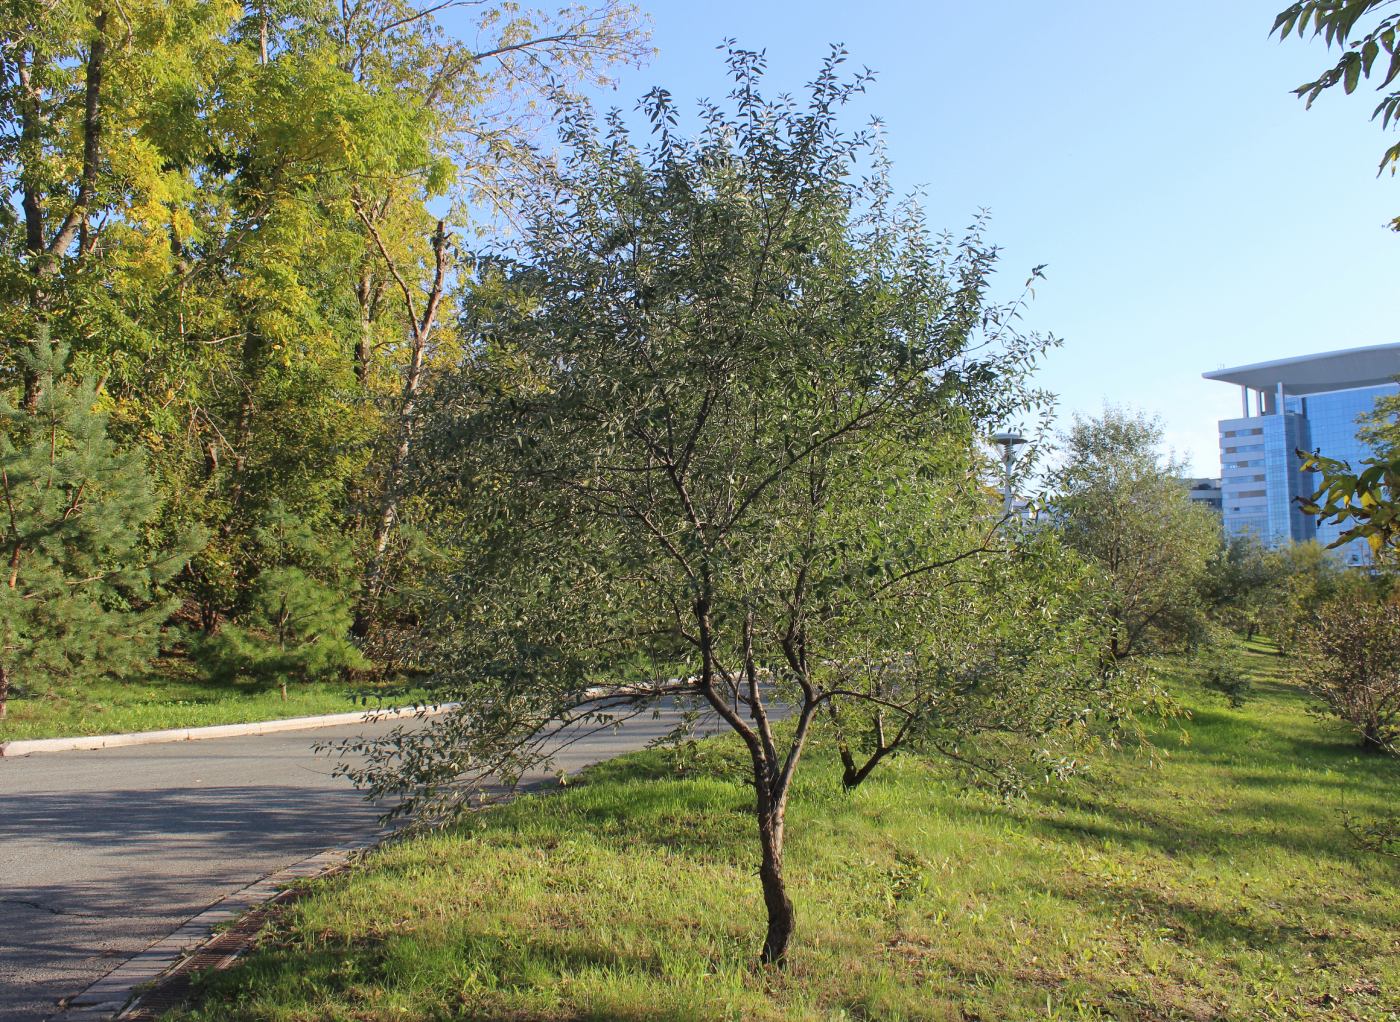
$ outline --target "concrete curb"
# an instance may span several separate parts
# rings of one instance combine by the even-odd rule
[[[453,708],[458,704],[442,704],[422,710],[410,708],[312,716],[268,721],[118,734],[10,741],[0,744],[0,757],[17,757],[40,753],[92,750],[130,746],[267,734],[283,732],[440,714]]]
[[[117,1018],[131,1003],[141,989],[159,978],[210,939],[217,927],[232,922],[250,910],[271,902],[284,889],[296,881],[319,876],[344,864],[352,853],[378,843],[372,841],[369,845],[352,843],[332,848],[295,863],[221,899],[168,935],[127,960],[77,994],[63,1010],[49,1017],[48,1022],[89,1022]]]

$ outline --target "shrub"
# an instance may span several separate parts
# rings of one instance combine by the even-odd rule
[[[1325,704],[1328,710],[1356,730],[1365,749],[1394,752],[1400,736],[1400,605],[1360,600],[1336,600],[1323,605],[1310,623],[1305,624],[1298,632],[1299,664],[1295,671],[1299,681]]]
[[[289,684],[329,679],[347,671],[371,666],[349,636],[352,623],[353,563],[348,545],[338,537],[321,535],[280,505],[273,505],[255,536],[270,562],[253,581],[250,606],[238,618],[198,644],[198,654],[213,677],[231,681],[245,678],[265,687],[278,687],[285,701]]]
[[[1250,688],[1250,678],[1247,666],[1238,644],[1227,629],[1213,625],[1207,631],[1205,640],[1199,644],[1193,652],[1191,665],[1201,686],[1225,696],[1233,707],[1242,706]]]
[[[1361,849],[1378,854],[1400,857],[1400,814],[1391,814],[1363,817],[1344,812],[1342,817],[1343,827]]]

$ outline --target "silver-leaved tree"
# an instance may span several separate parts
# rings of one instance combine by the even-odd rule
[[[981,219],[960,239],[930,233],[916,203],[892,195],[877,132],[843,132],[837,116],[868,78],[843,76],[839,50],[823,64],[804,101],[762,95],[763,56],[729,47],[730,104],[701,104],[699,133],[683,138],[671,96],[656,89],[641,104],[653,132],[641,145],[615,115],[599,126],[583,107],[565,107],[560,173],[525,211],[519,250],[484,263],[463,328],[478,341],[472,362],[437,394],[423,434],[418,499],[438,502],[458,526],[436,537],[456,568],[431,582],[437,609],[424,624],[424,658],[454,711],[354,749],[344,768],[375,796],[398,798],[400,811],[441,817],[470,803],[475,782],[538,767],[563,729],[607,725],[671,696],[691,699],[732,729],[748,751],[767,927],[762,961],[783,962],[795,924],[784,872],[785,810],[808,740],[825,728],[843,756],[843,781],[853,787],[893,751],[939,752],[999,777],[1016,757],[1045,766],[1055,738],[1086,732],[1098,714],[1126,720],[1123,676],[1099,671],[1089,575],[1048,530],[1027,535],[1004,520],[979,439],[995,425],[1044,406],[1028,375],[1050,340],[1017,331],[1019,302],[995,307],[985,298],[996,252],[983,241]]]

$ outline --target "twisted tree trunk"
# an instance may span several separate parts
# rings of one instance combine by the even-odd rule
[[[758,825],[762,854],[759,874],[767,917],[767,930],[761,954],[762,964],[781,967],[785,964],[787,951],[795,928],[795,912],[793,903],[787,892],[783,870],[784,815],[783,807],[770,807],[767,812],[760,811]]]

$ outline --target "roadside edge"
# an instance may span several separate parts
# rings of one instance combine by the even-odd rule
[[[213,937],[217,927],[235,921],[252,910],[271,904],[295,881],[321,876],[343,866],[353,854],[374,844],[349,843],[323,851],[275,872],[219,900],[165,937],[130,958],[74,996],[65,1007],[49,1017],[48,1022],[89,1022],[117,1018],[130,1007],[139,1005],[138,993],[145,987],[171,972]]]
[[[359,723],[365,723],[439,714],[454,708],[457,704],[439,704],[423,708],[412,707],[390,710],[374,710],[244,723],[117,734],[40,739],[25,739],[0,743],[0,757],[11,758],[43,753],[98,750],[109,748],[267,734]]]

